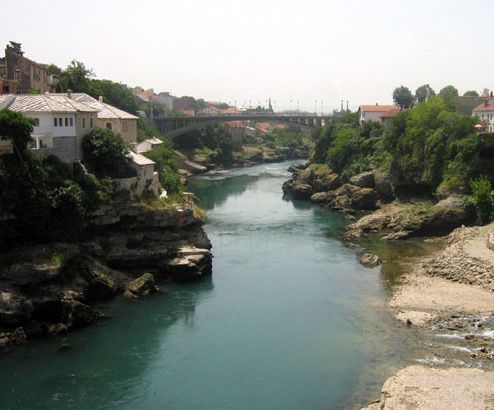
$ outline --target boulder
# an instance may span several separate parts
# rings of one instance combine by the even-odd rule
[[[202,249],[188,246],[180,249],[178,256],[168,263],[167,271],[175,281],[190,281],[212,273],[212,255],[208,249]]]
[[[327,203],[331,197],[331,194],[328,192],[320,192],[313,194],[310,198],[310,199],[312,202],[321,204],[322,203]]]
[[[371,188],[361,188],[354,191],[350,203],[352,208],[359,210],[372,210],[376,209],[377,202],[379,198],[377,191]]]
[[[379,256],[373,254],[365,253],[360,257],[360,262],[363,266],[370,267],[375,267],[381,264],[382,262]]]
[[[297,199],[309,199],[313,192],[311,185],[305,182],[298,180],[293,181],[288,181],[284,183],[282,188],[285,193],[290,194]]]
[[[351,179],[350,177],[349,184],[357,186],[361,188],[374,188],[375,186],[375,181],[374,172],[370,171],[368,172],[364,172],[354,176]]]
[[[154,276],[149,273],[145,273],[133,281],[128,283],[125,287],[124,296],[130,298],[138,298],[146,296],[158,290],[158,289],[155,285]]]
[[[96,323],[102,320],[105,316],[103,313],[92,307],[73,299],[68,298],[64,298],[61,302],[62,302],[62,314],[63,322],[69,327],[81,327],[89,324]]]

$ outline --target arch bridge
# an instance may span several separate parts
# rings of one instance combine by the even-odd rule
[[[195,116],[173,117],[154,117],[149,119],[158,130],[165,135],[171,138],[179,136],[193,130],[210,125],[234,121],[245,121],[249,120],[258,121],[279,121],[311,127],[322,126],[333,117],[329,115],[309,115],[265,114],[233,114],[209,116]]]

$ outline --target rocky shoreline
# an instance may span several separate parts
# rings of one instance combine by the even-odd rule
[[[417,358],[416,363],[401,370],[385,382],[379,399],[365,409],[438,409],[461,408],[477,409],[492,408],[494,401],[494,255],[492,248],[494,223],[483,227],[464,227],[473,223],[473,215],[463,207],[463,201],[459,196],[451,195],[436,202],[410,198],[405,201],[393,201],[393,188],[384,174],[377,172],[359,174],[343,184],[339,176],[323,165],[307,165],[291,167],[294,177],[283,185],[284,192],[298,199],[306,199],[332,210],[340,212],[353,221],[346,229],[345,239],[350,247],[360,247],[360,240],[371,235],[385,241],[418,237],[440,237],[441,251],[409,261],[407,272],[390,297],[389,304],[397,319],[427,336],[426,358]],[[373,267],[385,262],[377,255],[363,253],[360,260],[363,265]]]
[[[191,281],[212,273],[211,245],[202,227],[203,221],[194,215],[192,208],[186,208],[180,213],[175,209],[156,209],[137,203],[116,203],[100,209],[92,215],[86,230],[86,239],[77,243],[51,243],[13,249],[0,255],[0,347],[24,343],[29,340],[58,334],[105,319],[104,314],[93,307],[96,302],[119,294],[129,298],[141,298],[159,289],[155,285],[168,281]]]

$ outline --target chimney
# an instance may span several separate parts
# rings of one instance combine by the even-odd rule
[[[484,106],[487,107],[489,103],[489,101],[490,100],[486,99],[484,101]]]
[[[67,97],[70,99],[72,99],[72,91],[71,89],[67,89]]]
[[[99,102],[103,103],[103,96],[99,96]]]

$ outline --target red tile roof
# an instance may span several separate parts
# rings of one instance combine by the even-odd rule
[[[393,109],[385,112],[379,115],[380,118],[389,118],[393,117],[399,113],[400,111],[398,107],[394,107]]]
[[[397,109],[397,107],[393,105],[360,105],[359,109],[365,112],[386,112],[391,111]]]
[[[494,101],[492,100],[490,100],[486,102],[488,103],[483,103],[476,107],[473,111],[474,112],[490,112],[494,111]]]

